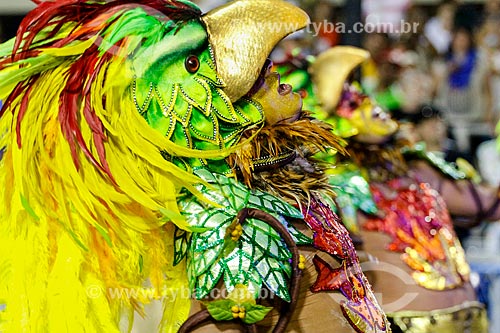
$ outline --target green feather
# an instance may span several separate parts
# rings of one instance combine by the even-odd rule
[[[31,58],[19,61],[16,65],[10,66],[0,71],[0,96],[3,96],[3,93],[9,93],[13,86],[33,76],[61,65],[65,60],[64,58],[47,55],[46,54],[35,58]]]

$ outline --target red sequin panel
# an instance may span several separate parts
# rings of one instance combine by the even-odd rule
[[[338,217],[330,208],[317,199],[313,199],[309,207],[302,209],[306,222],[313,232],[314,246],[319,249],[331,255],[341,263],[340,267],[334,269],[325,261],[316,255],[313,260],[318,276],[316,281],[311,288],[312,292],[331,291],[339,291],[348,299],[340,303],[343,314],[357,332],[386,332],[388,327],[386,317],[376,301],[370,286],[360,266],[358,257],[347,229],[343,226]]]
[[[370,186],[375,202],[385,217],[381,218],[373,217],[368,219],[363,228],[370,231],[384,232],[393,238],[387,248],[392,251],[403,252],[402,260],[414,270],[413,277],[418,284],[429,289],[440,290],[455,288],[468,280],[469,268],[466,262],[463,250],[453,230],[452,222],[445,203],[441,196],[427,184],[410,181],[406,178],[399,178],[383,184],[373,182]]]

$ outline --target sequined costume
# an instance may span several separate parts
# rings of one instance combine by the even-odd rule
[[[465,260],[464,252],[454,232],[452,222],[445,203],[437,191],[431,188],[429,184],[420,182],[416,178],[408,177],[409,169],[404,167],[404,161],[401,165],[400,174],[391,173],[391,167],[387,164],[395,164],[395,160],[391,161],[373,157],[377,154],[391,156],[389,147],[378,149],[374,148],[364,153],[371,156],[372,161],[367,161],[358,153],[362,150],[358,145],[354,144],[358,149],[353,154],[354,158],[368,168],[374,163],[378,165],[386,164],[382,174],[377,174],[377,166],[367,173],[371,176],[370,188],[378,208],[383,212],[382,217],[369,217],[363,226],[365,230],[385,233],[391,237],[391,243],[387,245],[387,250],[404,253],[402,259],[414,271],[412,275],[416,283],[425,288],[436,290],[453,289],[468,281],[469,268]],[[397,156],[397,152],[392,153]]]
[[[359,224],[357,220],[357,212],[361,211],[367,214],[377,214],[377,208],[373,200],[368,183],[358,166],[346,159],[339,159],[337,155],[319,152],[316,156],[317,159],[326,162],[325,172],[329,175],[328,182],[334,187],[336,204],[340,209],[339,213],[342,218],[342,222],[352,236],[359,235]],[[303,96],[305,110],[311,111],[314,116],[332,125],[332,132],[346,140],[359,132],[347,119],[327,113],[325,106],[319,103],[315,88],[311,79],[310,67],[315,61],[314,57],[303,57],[299,51],[298,54],[288,60],[278,64],[276,68],[281,75],[283,81],[292,84],[295,90]],[[363,50],[351,49],[350,61],[361,61],[367,57]],[[340,77],[348,74],[349,66],[338,66],[334,68]],[[327,80],[328,85],[337,82]],[[332,86],[332,90],[339,89]]]
[[[371,128],[375,130],[372,135],[360,130],[363,135],[355,138],[348,148],[355,163],[365,169],[375,201],[382,217],[368,217],[363,226],[364,230],[382,232],[390,237],[391,243],[387,245],[387,249],[402,254],[401,258],[410,269],[412,278],[416,284],[430,291],[434,290],[440,292],[446,290],[459,294],[461,288],[469,288],[469,268],[465,260],[464,252],[453,229],[453,225],[446,204],[438,192],[420,179],[419,173],[411,168],[397,143],[392,142],[391,133],[392,121],[372,103],[368,96],[363,95],[356,87],[344,87],[337,115],[353,121],[357,128]],[[411,319],[411,314],[397,309],[390,311],[390,316],[399,328],[411,332],[450,331],[458,327],[462,330],[485,331],[487,327],[484,309],[474,301],[473,295],[465,296],[463,301],[455,300],[459,305],[441,307],[437,305],[432,306],[432,292],[428,292],[427,296],[432,315],[427,313],[428,320]],[[426,161],[442,174],[452,180],[462,179],[466,176],[432,155],[425,155]],[[362,113],[367,120],[363,123],[357,121],[356,113]],[[402,316],[408,321],[406,327],[400,326]],[[463,313],[468,320],[458,321],[462,316],[458,313]],[[414,317],[425,317],[422,311]],[[453,316],[458,320],[452,321]],[[377,136],[383,139],[378,141]],[[432,320],[434,314],[436,320]]]
[[[314,293],[329,291],[340,291],[348,301],[340,301],[342,312],[357,332],[383,332],[389,330],[385,317],[376,300],[369,284],[362,271],[354,246],[347,230],[333,210],[336,205],[332,200],[332,189],[327,172],[328,167],[314,157],[317,153],[324,152],[332,140],[331,127],[310,117],[305,112],[299,120],[266,125],[255,137],[253,146],[245,146],[230,157],[240,169],[239,176],[252,187],[260,189],[286,199],[290,204],[300,207],[306,224],[312,232],[313,245],[316,250],[311,253],[311,250],[306,251],[311,258],[318,275],[310,289]],[[294,155],[294,158],[284,162],[279,156]],[[311,296],[311,302],[323,302],[321,297]],[[259,164],[265,155],[268,162],[265,166]],[[342,151],[338,143],[333,146]],[[346,328],[335,328],[343,332]],[[247,136],[254,136],[250,131]],[[247,167],[253,165],[252,169]]]
[[[395,325],[394,331],[417,332],[450,332],[456,329],[483,332],[487,326],[484,308],[476,302],[468,281],[469,271],[462,248],[454,232],[448,209],[438,192],[420,180],[417,173],[412,173],[407,161],[407,157],[424,160],[449,179],[463,179],[465,175],[422,149],[403,149],[392,144],[391,135],[397,130],[397,124],[355,85],[348,85],[343,82],[352,70],[368,56],[363,50],[347,47],[340,47],[329,50],[318,56],[309,69],[316,87],[316,96],[321,103],[323,117],[333,124],[344,124],[342,128],[348,128],[348,145],[349,159],[336,159],[339,165],[348,165],[348,170],[356,170],[369,181],[371,193],[378,209],[378,213],[365,216],[361,227],[365,250],[379,259],[379,269],[375,264],[375,291],[382,292],[382,296],[391,306],[384,308]],[[392,275],[402,267],[401,274],[411,273],[403,284]],[[408,301],[401,303],[413,290],[419,296]],[[350,183],[340,178],[336,183],[342,186]],[[437,301],[438,296],[452,301],[444,302]],[[419,292],[412,284],[428,290]],[[403,294],[400,298],[393,297],[396,292]],[[382,246],[396,255],[386,253]],[[420,311],[405,311],[414,307]],[[438,295],[447,289],[446,296]],[[379,232],[375,238],[373,231]]]
[[[415,284],[428,290],[425,297],[419,306],[431,311],[412,311],[395,309],[388,312],[389,317],[394,323],[395,331],[414,332],[443,332],[464,331],[483,332],[487,331],[487,323],[486,314],[482,305],[476,302],[472,292],[465,296],[461,290],[470,289],[469,278],[470,271],[461,245],[453,229],[453,225],[446,205],[441,195],[427,183],[419,181],[418,176],[408,176],[410,169],[402,169],[399,175],[390,172],[394,161],[376,159],[379,166],[385,162],[389,168],[383,168],[384,172],[379,175],[374,169],[368,173],[375,179],[369,185],[382,217],[373,216],[367,218],[363,225],[363,229],[370,232],[363,234],[366,241],[370,241],[371,232],[383,233],[389,236],[390,242],[385,245],[386,250],[401,254],[399,258],[406,264]],[[431,290],[440,293],[446,290],[450,291],[445,297],[452,299],[455,292],[458,304],[442,308],[434,303],[433,297]],[[376,155],[381,156],[400,155],[399,149],[391,152],[390,145],[367,153],[372,157]],[[359,161],[369,168],[371,164],[360,157]],[[398,159],[404,161],[402,154]],[[417,305],[410,303],[409,308]],[[358,148],[357,154],[362,150]]]
[[[7,333],[38,332],[119,332],[132,330],[134,312],[147,316],[143,305],[159,299],[163,304],[159,332],[188,332],[204,321],[231,322],[251,330],[272,312],[277,313],[274,332],[286,331],[300,295],[300,278],[307,263],[297,246],[313,244],[342,263],[338,270],[317,258],[313,259],[320,274],[314,290],[340,290],[347,300],[340,304],[347,319],[358,332],[388,332],[388,325],[361,270],[350,238],[331,210],[328,184],[308,176],[317,172],[292,172],[301,151],[282,156],[300,185],[314,184],[296,198],[275,190],[282,183],[255,184],[253,168],[269,156],[246,153],[276,139],[266,136],[265,128],[276,110],[268,108],[279,100],[294,113],[300,112],[300,97],[280,89],[279,77],[260,70],[278,40],[309,23],[307,14],[286,2],[272,0],[239,0],[203,15],[197,7],[186,1],[143,0],[89,1],[67,0],[41,3],[23,19],[17,38],[0,46],[0,99],[4,101],[0,121],[0,180],[2,195],[0,214],[0,302],[6,305],[0,312],[0,331]],[[289,147],[304,123],[319,131],[325,127],[301,114],[285,141],[275,147]],[[341,149],[329,129],[317,133],[315,149]],[[278,298],[275,305],[267,303],[259,295],[265,289]],[[189,317],[194,302],[205,299],[202,310]],[[215,300],[209,293],[223,289],[228,293]],[[237,173],[250,167],[247,179]],[[279,122],[276,128],[291,129]]]

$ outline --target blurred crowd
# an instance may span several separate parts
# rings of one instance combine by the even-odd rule
[[[496,0],[489,0],[480,11],[474,7],[453,2],[445,2],[438,6],[431,16],[418,7],[409,8],[406,19],[410,21],[416,20],[421,28],[416,34],[413,32],[393,38],[386,34],[369,34],[365,36],[364,47],[370,50],[374,62],[365,66],[363,76],[365,88],[374,94],[379,102],[398,116],[416,120],[420,128],[432,150],[443,150],[452,161],[459,154],[474,162],[479,144],[493,137],[495,127],[499,119],[500,111],[500,2]],[[443,125],[448,125],[450,131],[449,135]]]
[[[363,13],[365,21],[374,17],[369,11],[378,4],[380,11],[387,13],[389,7],[381,8],[385,2],[400,11],[400,16],[391,13],[392,25],[383,25],[384,21],[375,16],[381,26],[374,32],[362,34],[361,46],[371,52],[372,59],[364,64],[359,75],[363,88],[396,117],[414,123],[421,140],[425,141],[430,150],[442,153],[447,160],[453,162],[459,157],[466,159],[481,171],[484,179],[494,184],[500,183],[500,174],[495,168],[500,162],[494,140],[496,136],[495,128],[500,118],[500,0],[488,0],[482,4],[469,4],[458,1],[445,1],[433,6],[416,5],[406,0],[376,2],[365,0]],[[277,60],[292,53],[297,49],[314,55],[329,47],[342,43],[345,36],[340,31],[327,31],[327,29],[317,31],[316,36],[302,32],[288,39],[274,56]],[[334,6],[328,1],[319,1],[308,8],[314,22],[345,22],[348,15],[343,8]],[[416,29],[404,33],[395,32],[394,25],[399,22],[409,24]]]

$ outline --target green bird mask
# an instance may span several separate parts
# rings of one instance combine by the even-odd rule
[[[119,320],[124,313],[143,312],[143,307],[150,299],[140,293],[130,297],[114,297],[107,292],[113,288],[123,289],[143,288],[146,280],[155,287],[154,298],[160,298],[166,290],[179,295],[189,286],[185,260],[173,266],[174,246],[170,243],[176,230],[187,232],[206,231],[190,226],[178,202],[191,196],[210,208],[218,205],[204,197],[199,187],[209,183],[193,172],[205,166],[219,173],[230,172],[225,160],[245,129],[265,123],[264,98],[252,89],[266,87],[262,69],[271,50],[280,39],[307,24],[309,19],[303,11],[285,2],[276,0],[238,0],[203,15],[194,4],[181,0],[119,0],[111,1],[60,0],[35,2],[39,5],[24,18],[15,39],[0,45],[0,98],[4,103],[0,112],[0,276],[0,305],[7,304],[0,312],[0,332],[119,332]],[[165,303],[161,332],[174,332],[187,317],[192,300],[178,296]]]
[[[5,57],[14,47],[14,62],[6,58],[0,63],[3,92],[0,98],[6,99],[5,111],[21,90],[7,97],[14,87],[25,79],[35,80],[34,76],[63,63],[75,61],[68,71],[70,78],[63,93],[64,108],[62,117],[73,120],[62,124],[72,145],[73,157],[76,161],[75,142],[84,150],[89,159],[106,171],[105,158],[91,153],[74,123],[78,107],[93,104],[86,93],[90,85],[100,79],[98,73],[108,72],[111,61],[120,63],[120,73],[115,72],[112,80],[103,80],[104,89],[121,89],[119,98],[124,98],[145,118],[149,125],[178,146],[188,149],[218,151],[201,159],[175,159],[172,149],[165,154],[185,169],[208,164],[205,158],[214,158],[237,141],[244,128],[264,122],[262,106],[249,98],[244,98],[256,81],[268,55],[276,43],[288,34],[303,27],[308,21],[307,15],[299,9],[284,2],[240,0],[203,15],[195,5],[185,1],[157,1],[114,1],[110,3],[61,1],[56,4],[43,3],[27,17],[39,18],[49,26],[32,21],[26,37],[5,44],[1,51]],[[77,7],[79,12],[69,13],[68,8]],[[199,155],[192,152],[183,155]]]

